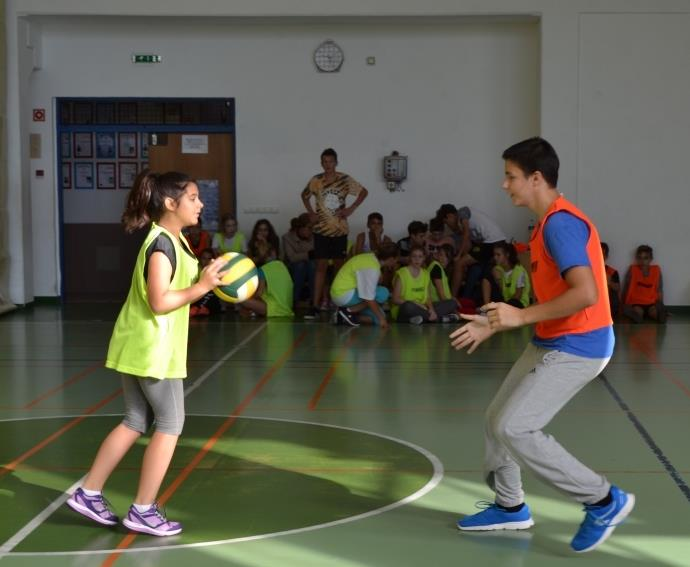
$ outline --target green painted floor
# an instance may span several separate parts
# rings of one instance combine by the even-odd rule
[[[526,532],[475,534],[458,533],[454,522],[492,494],[481,482],[483,410],[530,335],[527,329],[499,335],[470,356],[449,349],[447,336],[452,326],[395,326],[388,330],[336,327],[324,322],[244,321],[232,318],[191,322],[186,392],[187,422],[162,491],[168,491],[167,514],[185,525],[183,533],[172,538],[128,537],[127,530],[96,527],[64,506],[65,495],[87,471],[98,445],[123,410],[118,375],[101,367],[118,305],[95,304],[64,306],[37,305],[0,316],[0,544],[1,565],[152,566],[156,565],[303,566],[600,566],[690,566],[690,460],[687,438],[690,427],[690,316],[677,314],[665,325],[617,325],[617,351],[603,376],[584,389],[547,428],[573,453],[637,497],[637,506],[629,520],[597,551],[582,556],[570,552],[568,544],[582,517],[580,507],[526,474],[525,487],[536,525]],[[132,449],[105,489],[117,512],[124,514],[134,495],[143,443]]]

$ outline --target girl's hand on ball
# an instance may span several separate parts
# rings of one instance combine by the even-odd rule
[[[221,257],[215,259],[203,269],[200,275],[200,280],[209,290],[221,284],[223,276],[228,272],[224,271],[221,271],[227,260]]]

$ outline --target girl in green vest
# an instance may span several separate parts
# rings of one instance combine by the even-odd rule
[[[171,460],[184,420],[184,396],[182,380],[186,375],[187,334],[190,304],[221,283],[223,259],[215,259],[199,273],[198,262],[182,233],[183,228],[197,223],[203,206],[197,185],[186,175],[174,172],[160,174],[147,172],[140,175],[129,194],[122,220],[127,233],[151,225],[137,257],[129,293],[117,319],[110,343],[105,366],[121,372],[125,412],[123,422],[115,427],[102,443],[92,466],[83,483],[68,499],[67,504],[76,511],[101,525],[112,526],[119,522],[102,493],[103,487],[112,472],[131,447],[155,423],[155,430],[145,451],[137,494],[122,524],[132,531],[159,536],[175,535],[182,531],[181,524],[167,519],[156,503],[156,497]]]
[[[393,285],[391,314],[397,322],[406,322],[417,325],[426,322],[449,322],[458,320],[456,301],[451,299],[432,303],[431,294],[431,281],[429,273],[424,267],[425,259],[425,249],[417,244],[410,247],[409,264],[401,268],[396,272]]]
[[[494,245],[493,252],[493,257],[495,265],[491,272],[491,277],[485,277],[482,282],[483,305],[492,301],[503,302],[518,308],[528,307],[530,300],[530,278],[526,270],[519,262],[516,249],[513,244],[502,242]]]
[[[264,264],[258,268],[259,276],[259,285],[254,295],[240,304],[254,314],[268,318],[279,317],[293,317],[294,313],[292,309],[293,297],[293,281],[289,271],[283,262],[279,260],[274,260]]]

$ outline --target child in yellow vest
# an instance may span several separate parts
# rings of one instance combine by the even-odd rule
[[[429,273],[424,267],[425,257],[425,251],[422,246],[414,245],[410,249],[409,264],[399,269],[395,275],[393,286],[391,315],[398,322],[405,322],[418,325],[424,322],[451,322],[460,320],[457,314],[457,304],[453,299],[431,302],[431,281]]]
[[[182,531],[181,523],[167,520],[156,502],[156,497],[169,465],[184,422],[184,396],[182,379],[186,377],[187,336],[190,304],[221,283],[223,259],[214,259],[199,273],[198,261],[182,233],[183,228],[197,223],[203,206],[197,185],[186,175],[174,172],[160,174],[147,172],[138,178],[130,192],[122,220],[128,232],[151,225],[137,258],[129,294],[116,322],[110,343],[105,366],[121,372],[125,411],[124,419],[104,440],[83,483],[66,502],[71,508],[101,525],[112,526],[119,521],[101,492],[112,472],[133,445],[155,423],[155,430],[146,449],[137,494],[123,523],[131,531],[159,536],[175,535]]]

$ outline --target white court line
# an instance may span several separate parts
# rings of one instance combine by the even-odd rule
[[[31,520],[0,547],[0,560],[8,554],[34,531],[55,511],[63,505],[75,489],[80,486],[86,476],[86,474],[66,490],[67,491],[51,503],[41,512]],[[267,323],[265,321],[255,330],[226,354],[206,371],[188,388],[184,392],[184,397],[186,397],[204,383],[209,376],[252,339],[264,329]],[[11,419],[1,421],[12,421]]]
[[[170,550],[213,546],[227,544],[233,544],[272,538],[318,530],[348,523],[379,515],[410,503],[420,498],[435,488],[442,480],[444,473],[444,468],[439,458],[425,448],[404,440],[390,436],[360,429],[321,423],[296,420],[250,416],[241,416],[237,419],[249,419],[309,425],[349,431],[381,438],[406,446],[422,454],[432,464],[433,474],[427,483],[415,492],[397,501],[377,509],[334,521],[294,529],[243,537],[186,544],[119,549],[48,552],[21,552],[11,553],[11,556],[33,556],[56,555],[67,556],[96,555],[116,553],[132,553],[146,551],[154,551],[158,552]],[[228,416],[199,414],[205,417],[215,417],[224,418]]]

